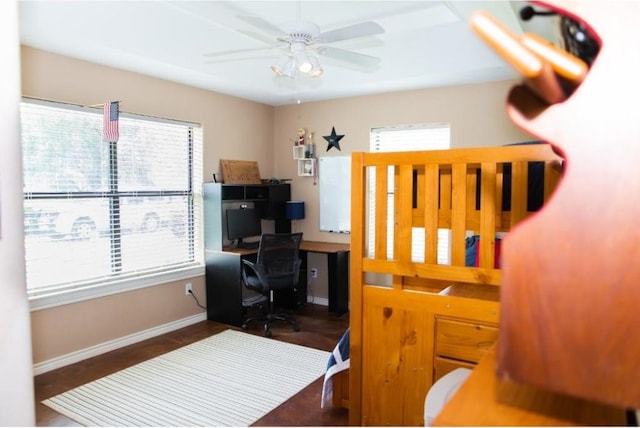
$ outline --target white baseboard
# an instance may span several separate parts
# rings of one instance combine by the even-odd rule
[[[329,303],[327,298],[324,298],[316,297],[308,295],[307,298],[307,303],[311,303],[324,306],[329,306]]]
[[[126,336],[74,352],[42,362],[33,365],[33,371],[34,376],[90,358],[100,355],[107,352],[151,338],[206,320],[208,315],[204,312],[195,315]]]

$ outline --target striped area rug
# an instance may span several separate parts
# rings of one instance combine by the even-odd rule
[[[49,407],[83,425],[93,426],[248,426],[275,408],[324,374],[330,353],[231,330],[226,331],[102,378],[43,401]]]

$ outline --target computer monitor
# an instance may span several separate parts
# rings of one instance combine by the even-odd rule
[[[243,243],[243,239],[253,237],[258,237],[262,234],[260,210],[253,208],[243,208],[239,209],[226,209],[227,233],[227,238],[233,241],[237,241],[236,246],[241,248],[247,243]]]

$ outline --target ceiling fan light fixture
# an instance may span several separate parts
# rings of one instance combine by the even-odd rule
[[[304,52],[300,51],[301,52],[297,52],[296,57],[297,60],[299,65],[298,67],[299,71],[304,73],[308,73],[312,70],[313,66],[310,60],[308,55]]]
[[[277,76],[281,76],[284,75],[289,59],[287,56],[282,56],[278,61],[277,63],[271,65],[271,69]]]
[[[310,59],[312,66],[311,70],[309,72],[310,77],[314,77],[313,78],[321,76],[323,73],[323,69],[319,63],[319,62],[316,56],[311,56]]]
[[[290,58],[289,58],[286,65],[283,70],[283,74],[282,75],[286,76],[292,79],[296,77],[297,75],[298,67],[298,63],[296,59],[292,57]]]

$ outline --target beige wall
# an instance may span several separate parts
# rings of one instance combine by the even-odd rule
[[[306,239],[349,243],[349,235],[337,235],[318,231],[318,187],[312,178],[297,176],[297,166],[291,155],[291,142],[300,126],[314,132],[317,155],[347,155],[354,151],[368,151],[370,128],[382,126],[417,123],[450,122],[452,127],[452,145],[456,147],[506,144],[531,139],[507,121],[504,109],[506,95],[513,82],[504,82],[404,92],[310,103],[297,105],[273,107],[161,80],[22,47],[23,95],[87,105],[98,104],[111,99],[120,99],[122,111],[200,122],[204,130],[204,178],[211,182],[211,173],[218,173],[219,159],[257,160],[262,177],[292,178],[292,198],[306,201],[306,219],[296,222],[295,229],[304,233]],[[200,313],[200,309],[184,295],[184,281],[39,311],[32,313],[34,362],[42,362]],[[308,267],[318,267],[319,277],[310,282],[314,296],[327,299],[326,258],[321,255],[311,255]],[[326,152],[327,143],[322,137],[329,134],[333,125],[345,137],[340,141],[341,151]],[[204,278],[193,278],[194,293],[200,297],[205,295]]]
[[[38,363],[51,360],[70,353],[120,339],[133,334],[154,329],[159,326],[181,320],[202,312],[192,297],[185,295],[184,282],[192,282],[194,294],[202,305],[206,305],[204,276],[188,280],[150,287],[43,310],[33,311],[31,317],[34,362]]]

